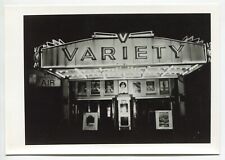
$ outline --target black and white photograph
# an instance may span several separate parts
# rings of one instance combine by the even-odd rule
[[[211,117],[211,63],[210,59],[211,33],[210,29],[211,23],[209,13],[144,14],[136,14],[86,14],[42,15],[24,15],[24,65],[25,109],[25,145],[72,144],[143,144],[184,143],[211,143],[210,127]],[[44,84],[40,85],[35,79],[41,79]]]

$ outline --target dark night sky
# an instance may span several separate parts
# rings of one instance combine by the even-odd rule
[[[210,14],[128,14],[123,14],[111,15],[103,14],[101,15],[63,15],[41,16],[24,16],[24,37],[25,59],[25,69],[31,67],[33,62],[32,60],[33,52],[33,48],[53,39],[61,39],[65,42],[69,42],[72,41],[86,38],[90,38],[93,32],[110,32],[114,33],[127,32],[132,32],[147,31],[152,30],[155,34],[155,36],[182,40],[186,35],[189,36],[199,37],[206,42],[210,42]]]

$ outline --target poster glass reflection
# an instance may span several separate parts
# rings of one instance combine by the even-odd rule
[[[83,82],[78,82],[78,95],[81,96],[86,96],[87,94],[87,85],[85,81],[81,81]]]
[[[133,89],[134,93],[139,94],[141,93],[141,82],[137,81],[138,82],[133,82]]]
[[[159,80],[160,94],[169,94],[169,80],[167,79],[161,79]]]
[[[105,93],[106,95],[110,95],[114,94],[114,81],[112,80],[106,80],[105,83]]]

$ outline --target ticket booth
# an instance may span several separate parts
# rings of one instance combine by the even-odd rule
[[[131,98],[130,95],[126,94],[124,95],[120,95],[117,97],[118,103],[118,124],[119,130],[131,130],[131,104],[130,106],[131,102]]]

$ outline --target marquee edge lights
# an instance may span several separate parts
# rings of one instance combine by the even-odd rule
[[[62,78],[67,78],[71,80],[83,80],[93,80],[98,79],[96,80],[117,79],[131,79],[135,78],[136,79],[157,78],[178,78],[179,75],[183,76],[192,72],[201,67],[201,65],[197,64],[193,65],[179,66],[172,65],[168,66],[162,66],[152,67],[146,66],[148,67],[124,68],[119,67],[108,69],[109,68],[81,69],[61,69],[55,70],[56,74]]]
[[[202,44],[205,42],[202,40],[199,39],[201,38],[196,38],[193,36],[187,37],[189,36],[185,36],[182,40],[182,41],[187,42],[193,42]]]

